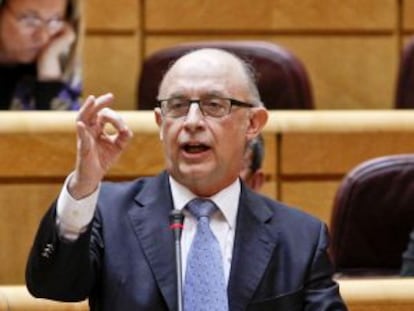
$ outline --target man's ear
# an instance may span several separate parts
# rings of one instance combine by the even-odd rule
[[[253,138],[259,134],[267,122],[268,118],[268,111],[263,107],[256,107],[251,109],[250,122],[247,130],[248,138],[249,140]]]
[[[155,120],[159,128],[159,137],[161,141],[163,140],[162,127],[163,120],[162,119],[161,111],[159,107],[156,107],[154,110],[154,112]]]

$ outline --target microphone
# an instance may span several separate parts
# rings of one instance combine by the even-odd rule
[[[181,210],[173,209],[169,216],[170,225],[170,229],[173,231],[175,243],[175,251],[177,279],[177,295],[178,311],[182,311],[183,309],[182,281],[182,270],[181,247],[181,235],[183,227],[184,216]]]

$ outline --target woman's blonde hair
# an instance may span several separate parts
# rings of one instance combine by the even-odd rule
[[[71,85],[73,84],[82,83],[82,51],[84,32],[83,4],[84,1],[79,0],[68,0],[68,5],[66,15],[66,19],[72,26],[75,32],[76,36],[75,42],[72,44],[71,48],[66,55],[63,56],[62,60],[63,76],[65,81]]]
[[[84,8],[83,10],[84,0],[68,0],[65,19],[73,28],[76,36],[75,41],[71,46],[70,50],[64,55],[62,55],[61,62],[64,83],[67,85],[66,94],[62,94],[51,101],[50,108],[53,110],[69,109],[66,107],[72,107],[71,109],[78,107],[81,100],[81,96],[83,85],[82,54],[84,31]]]

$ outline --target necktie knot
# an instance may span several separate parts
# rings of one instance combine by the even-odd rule
[[[195,218],[199,219],[202,217],[209,217],[218,209],[214,202],[208,199],[196,198],[192,200],[187,204],[187,208],[189,211]]]

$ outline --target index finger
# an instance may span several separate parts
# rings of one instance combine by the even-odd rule
[[[114,97],[112,93],[107,93],[96,98],[93,96],[89,96],[84,103],[79,111],[77,118],[77,121],[81,121],[86,124],[95,123],[98,115],[99,111],[110,106],[113,101]]]

